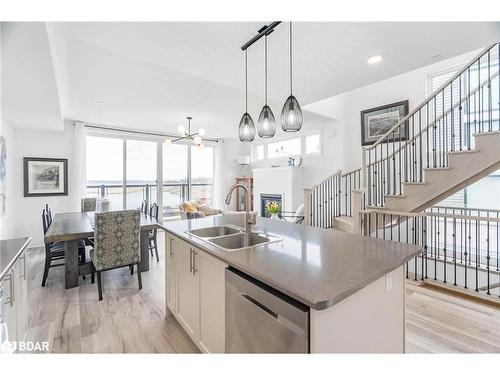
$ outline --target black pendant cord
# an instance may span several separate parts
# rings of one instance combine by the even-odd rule
[[[247,49],[245,49],[245,113],[248,113],[248,76],[247,59]]]
[[[292,95],[293,91],[292,83],[293,81],[293,75],[292,71],[293,67],[293,61],[292,63],[293,58],[292,49],[292,23],[290,20],[290,95]]]
[[[267,58],[267,35],[265,35],[265,105],[267,106],[268,99],[267,94],[268,96],[268,81],[267,74],[268,76]]]

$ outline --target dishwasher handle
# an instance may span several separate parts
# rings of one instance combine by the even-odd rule
[[[276,319],[278,320],[278,313],[277,313],[263,304],[256,300],[250,296],[244,293],[240,293],[240,296],[244,298],[250,302],[254,304],[265,312],[272,316]]]

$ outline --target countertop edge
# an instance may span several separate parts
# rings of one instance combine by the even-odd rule
[[[0,274],[0,282],[2,281],[12,268],[21,255],[26,249],[32,239],[31,237],[26,237],[26,240],[16,254],[1,273]]]
[[[420,253],[420,251],[416,251],[415,253],[403,258],[401,264],[395,267],[389,267],[378,274],[365,280],[365,282],[361,283],[350,289],[330,299],[318,302],[311,302],[280,286],[266,279],[261,274],[257,274],[248,270],[237,263],[229,261],[229,260],[203,247],[201,239],[199,242],[193,241],[192,237],[188,235],[181,237],[177,232],[168,229],[162,226],[162,229],[166,232],[176,236],[185,241],[199,248],[206,253],[241,271],[271,287],[312,308],[316,310],[324,310],[329,308],[347,298],[380,278],[386,274],[391,272],[400,267]]]

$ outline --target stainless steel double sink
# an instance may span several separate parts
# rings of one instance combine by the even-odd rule
[[[249,234],[238,227],[227,225],[188,230],[187,233],[216,246],[226,251],[235,251],[267,244],[281,240],[281,238],[271,235],[253,232]]]

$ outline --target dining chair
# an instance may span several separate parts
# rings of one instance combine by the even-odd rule
[[[145,200],[144,199],[141,203],[141,213],[146,214],[144,215],[148,215],[148,202]]]
[[[159,262],[159,259],[157,243],[157,229],[152,229],[154,230],[149,231],[149,248],[152,258],[153,256],[153,250],[155,251],[157,262]],[[159,208],[158,204],[154,203],[150,206],[150,210],[149,215],[153,218],[157,220],[158,220],[159,212]]]
[[[53,267],[63,266],[65,257],[65,242],[55,242],[53,243],[45,243],[45,258],[44,271],[42,281],[42,287],[44,287],[48,276],[49,269]],[[52,215],[51,210],[47,203],[42,211],[42,222],[43,232],[45,236],[52,222]],[[85,262],[85,242],[82,240],[78,242],[78,255],[80,264]],[[63,262],[52,263],[59,260],[63,260]],[[84,280],[86,275],[83,275]]]
[[[97,205],[97,198],[81,198],[81,212],[92,212],[96,211]]]
[[[95,227],[94,242],[94,248],[90,253],[92,265],[91,282],[94,283],[95,275],[97,273],[97,281],[99,300],[102,300],[102,280],[101,273],[104,271],[129,266],[133,275],[133,266],[137,265],[137,272],[139,289],[142,289],[142,283],[140,265],[141,260],[140,243],[140,211],[138,210],[127,210],[96,213],[94,223]]]

